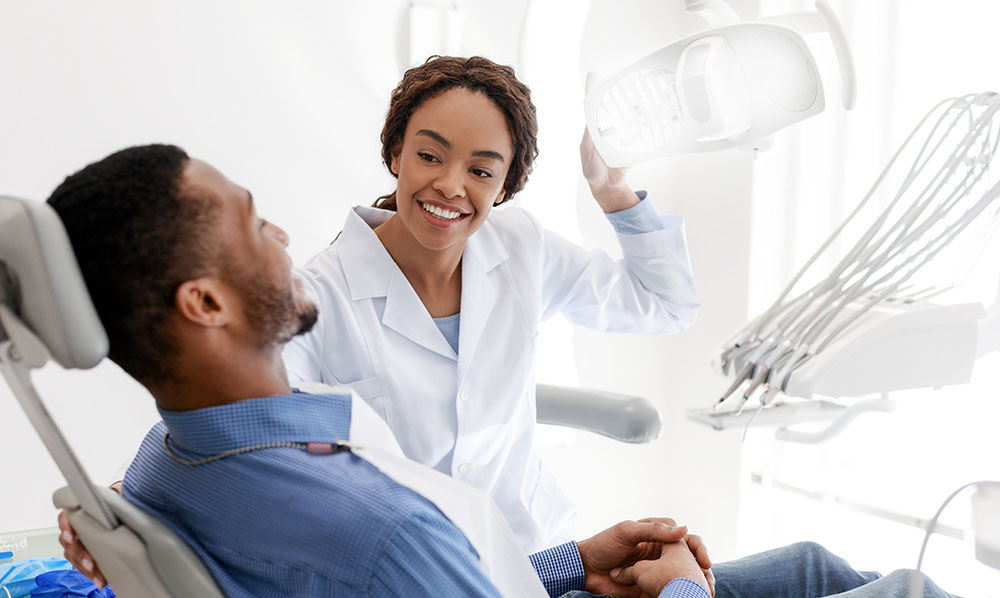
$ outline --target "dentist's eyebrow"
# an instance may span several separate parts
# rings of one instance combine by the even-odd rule
[[[416,136],[424,136],[429,137],[444,146],[445,148],[450,149],[452,148],[452,144],[444,137],[438,133],[432,130],[422,129],[415,133]]]
[[[471,153],[475,157],[481,157],[494,159],[502,163],[504,162],[504,157],[499,153],[495,151],[489,150],[478,150]]]
[[[414,134],[417,136],[424,136],[429,137],[448,149],[452,148],[451,142],[435,131],[426,129],[421,129]],[[489,150],[478,150],[471,153],[475,157],[481,157],[495,159],[502,163],[505,161],[503,155],[495,151]]]

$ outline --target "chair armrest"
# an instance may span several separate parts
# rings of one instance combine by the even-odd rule
[[[107,529],[81,509],[71,488],[63,487],[54,493],[53,502],[57,508],[65,509],[70,523],[97,562],[109,583],[119,596],[140,596],[144,598],[224,598],[210,572],[201,560],[183,540],[158,520],[138,508],[110,489],[94,486],[96,490],[122,524],[113,529]]]
[[[537,423],[564,426],[594,432],[623,442],[634,443],[647,443],[657,438],[661,430],[661,419],[658,411],[649,399],[604,391],[542,384],[536,384]]]

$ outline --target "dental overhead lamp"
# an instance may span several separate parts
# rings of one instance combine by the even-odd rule
[[[597,149],[609,166],[620,167],[671,155],[714,151],[744,146],[756,147],[772,133],[824,111],[825,105],[823,88],[817,65],[801,33],[828,32],[840,67],[842,104],[849,110],[854,107],[855,75],[852,55],[840,23],[825,0],[816,1],[817,12],[774,16],[743,23],[724,0],[686,0],[686,10],[704,18],[712,28],[678,40],[625,68],[588,91],[585,100],[586,124]]]

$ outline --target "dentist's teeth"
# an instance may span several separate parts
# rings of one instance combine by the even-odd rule
[[[422,206],[425,210],[442,219],[449,220],[455,219],[461,215],[461,213],[456,211],[446,210],[442,208],[428,204],[422,204]]]

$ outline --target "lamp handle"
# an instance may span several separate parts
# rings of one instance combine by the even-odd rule
[[[855,107],[856,93],[856,71],[852,53],[844,30],[838,18],[826,0],[817,0],[815,4],[817,12],[780,15],[758,19],[757,22],[768,23],[788,28],[803,34],[819,32],[826,32],[830,37],[840,70],[842,102],[846,110],[851,110]]]

